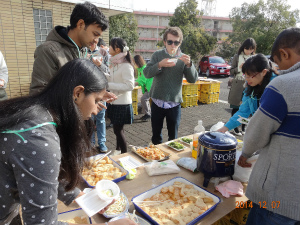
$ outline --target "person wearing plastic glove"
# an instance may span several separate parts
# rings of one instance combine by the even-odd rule
[[[299,149],[300,143],[300,96],[299,92],[300,88],[300,28],[290,28],[282,31],[275,40],[271,53],[271,57],[279,67],[281,71],[279,76],[270,82],[261,98],[259,109],[255,113],[249,123],[246,132],[242,154],[237,163],[242,167],[251,167],[247,160],[255,151],[260,151],[259,157],[251,173],[246,192],[246,196],[251,200],[253,206],[250,210],[246,225],[259,225],[282,224],[296,225],[300,223],[300,181],[299,177],[300,171],[299,163],[300,159]]]
[[[23,224],[58,224],[62,225],[68,223],[57,221],[57,198],[67,205],[73,202],[75,198],[83,194],[77,186],[81,180],[81,174],[87,150],[91,149],[90,135],[93,127],[86,124],[92,124],[91,116],[98,113],[99,102],[105,100],[106,89],[108,82],[104,74],[88,59],[76,59],[67,63],[60,69],[55,77],[42,92],[36,95],[10,99],[0,103],[0,144],[1,148],[0,175],[1,182],[0,189],[0,224],[9,224],[19,213],[19,209],[21,204]],[[111,224],[134,225],[135,223],[126,219],[110,223]],[[99,213],[104,213],[106,208]]]
[[[255,113],[259,106],[261,97],[265,89],[269,82],[277,76],[272,68],[272,65],[268,59],[262,54],[258,54],[248,58],[245,62],[242,67],[242,71],[245,75],[246,81],[246,88],[242,99],[242,103],[239,108],[239,109],[229,120],[223,127],[217,130],[217,131],[225,133],[225,132],[233,129],[242,124],[238,121],[239,117],[247,118]]]

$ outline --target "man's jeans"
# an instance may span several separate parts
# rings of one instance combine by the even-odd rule
[[[92,118],[96,118],[96,122],[97,134],[99,148],[104,151],[108,149],[107,148],[105,144],[106,140],[106,128],[105,117],[105,113],[106,109],[102,108],[102,110],[94,117]],[[92,142],[95,146],[95,135],[93,131],[92,140]],[[105,105],[106,105],[105,101],[104,104]]]
[[[246,225],[300,225],[300,222],[298,221],[293,220],[289,218],[270,211],[266,209],[262,208],[258,205],[254,203],[251,204],[253,204],[253,208],[251,208],[249,213]]]
[[[167,126],[168,132],[168,140],[172,140],[177,138],[178,128],[180,124],[181,116],[181,105],[179,104],[178,106],[168,109],[164,109],[159,107],[153,102],[152,101],[151,110],[151,114],[152,134],[152,143],[156,145],[162,143],[163,141],[162,135],[162,131],[164,119],[166,117]]]

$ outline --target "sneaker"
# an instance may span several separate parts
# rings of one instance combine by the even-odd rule
[[[242,136],[242,133],[241,132],[237,132],[233,130],[230,131],[230,132],[235,135],[238,136]]]
[[[242,135],[245,135],[245,131],[241,131]]]
[[[152,117],[149,115],[145,115],[140,119],[144,122],[150,121],[148,120]]]
[[[96,149],[98,153],[106,153],[108,150],[107,149],[105,150],[100,149],[99,145],[98,147],[97,145]]]

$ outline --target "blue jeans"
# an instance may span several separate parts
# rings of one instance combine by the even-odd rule
[[[180,126],[181,114],[181,105],[179,104],[178,106],[168,109],[164,109],[159,107],[153,102],[151,106],[151,115],[152,135],[152,143],[156,145],[156,144],[160,144],[163,142],[162,131],[163,126],[164,118],[166,118],[168,134],[168,140],[172,140],[177,138],[178,130],[179,124]]]
[[[106,109],[102,108],[102,110],[95,116],[96,120],[96,126],[97,132],[98,144],[100,149],[105,151],[107,148],[105,144],[106,140],[106,128],[105,117],[105,113]],[[92,140],[92,142],[95,146],[95,135],[93,131]],[[106,103],[103,104],[106,105]]]
[[[251,208],[249,213],[246,225],[300,225],[300,221],[297,221],[270,211],[266,209],[262,208],[258,205],[254,203],[253,204],[253,208]]]

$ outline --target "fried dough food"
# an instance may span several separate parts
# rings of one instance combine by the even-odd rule
[[[75,217],[72,219],[66,221],[62,221],[60,222],[64,222],[76,224],[88,224],[88,221],[86,217],[82,217],[76,216],[78,217]]]
[[[166,157],[166,155],[159,149],[154,145],[150,145],[149,147],[141,148],[136,149],[136,152],[140,155],[147,159],[152,160],[160,160]]]
[[[174,182],[173,186],[164,187],[159,191],[161,192],[154,195],[149,198],[143,200],[144,202],[139,204],[139,207],[155,220],[158,223],[162,225],[184,225],[188,223],[203,213],[214,205],[216,205],[212,198],[208,196],[203,192],[196,190],[193,185],[188,185],[181,182]],[[156,205],[153,201],[159,201]],[[147,201],[151,201],[148,204]]]
[[[126,173],[121,171],[120,169],[114,166],[112,160],[110,160],[110,158],[106,156],[106,157],[101,160],[90,160],[84,168],[82,173],[82,177],[92,186],[95,186],[97,182],[103,179],[112,180],[119,178],[125,175],[126,175]]]

